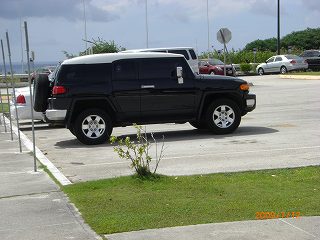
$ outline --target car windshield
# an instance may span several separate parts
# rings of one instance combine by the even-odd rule
[[[218,59],[211,59],[208,61],[210,65],[224,65],[224,63]]]

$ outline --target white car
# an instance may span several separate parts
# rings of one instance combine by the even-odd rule
[[[11,97],[10,104],[11,114],[13,118],[16,118],[15,106],[14,104],[16,101],[17,106],[17,109],[19,120],[22,120],[31,119],[31,109],[30,94],[29,87],[24,87],[20,88],[15,88],[15,94],[16,98],[15,100],[12,92]],[[33,109],[34,119],[37,120],[42,120],[43,118],[43,114],[39,112],[35,112]],[[32,86],[32,90],[33,92],[33,88]]]
[[[279,73],[284,74],[290,71],[299,70],[306,70],[308,67],[308,63],[302,58],[296,55],[277,55],[271,57],[264,63],[258,65],[256,69],[256,72],[260,75],[262,75],[266,73]]]

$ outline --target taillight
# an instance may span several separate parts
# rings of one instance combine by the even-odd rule
[[[67,91],[65,87],[61,86],[54,86],[52,90],[52,94],[54,95],[58,95],[66,93],[66,91]]]
[[[20,93],[20,95],[16,97],[16,103],[19,104],[26,104],[26,101],[24,95],[21,95]]]
[[[290,62],[291,64],[295,64],[298,63],[294,60],[291,60]]]

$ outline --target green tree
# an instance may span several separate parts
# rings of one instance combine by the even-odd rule
[[[117,45],[113,40],[109,41],[104,40],[100,38],[96,39],[98,40],[93,39],[92,41],[87,41],[87,42],[92,44],[92,50],[93,54],[106,53],[115,53],[117,52],[126,50],[126,49],[122,47]],[[87,52],[90,52],[91,49],[89,48],[82,52],[80,52],[80,56],[85,55],[87,55]]]

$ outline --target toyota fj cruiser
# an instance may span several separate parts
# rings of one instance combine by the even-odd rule
[[[167,123],[181,123],[188,122],[196,128],[209,130],[216,134],[225,134],[233,132],[239,126],[242,116],[256,108],[256,95],[249,93],[249,86],[247,82],[238,78],[219,76],[198,75],[194,74],[183,55],[166,53],[116,53],[112,54],[101,54],[78,57],[64,61],[57,70],[51,87],[46,76],[39,76],[35,83],[35,111],[45,112],[45,120],[51,122],[62,121],[71,132],[84,144],[101,144],[108,140],[112,131],[113,127],[133,125],[133,123],[142,124]]]

